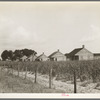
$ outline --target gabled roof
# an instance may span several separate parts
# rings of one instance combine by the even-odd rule
[[[48,58],[44,53],[42,54],[35,59],[47,58]]]
[[[69,53],[64,54],[68,57],[76,56],[74,55],[76,54],[80,51],[86,47],[83,45],[82,44],[82,48],[77,48],[72,51],[68,54]],[[91,52],[86,49],[84,50],[86,50],[91,53]]]
[[[94,56],[100,56],[100,53],[94,53]]]
[[[27,58],[29,59],[33,57],[37,58],[36,57],[38,56],[34,55],[31,55]]]
[[[23,56],[19,59],[26,59],[28,57],[24,55],[25,56]]]
[[[59,52],[60,56],[66,56],[58,50],[58,51],[53,52],[51,55],[49,55],[50,58],[56,56],[56,54],[58,54]]]
[[[69,53],[69,56],[72,56],[79,52],[79,51],[83,49],[84,48],[77,48],[75,49]]]
[[[64,54],[68,57],[73,56],[81,50],[84,48],[77,48],[75,49],[68,54],[69,53]]]

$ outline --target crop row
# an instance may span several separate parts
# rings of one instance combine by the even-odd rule
[[[90,61],[76,61],[60,62],[55,62],[51,61],[41,62],[36,61],[34,62],[10,62],[0,61],[0,66],[1,66],[14,69],[14,70],[25,71],[27,68],[27,71],[33,72],[33,74],[36,70],[38,73],[45,74],[49,74],[51,69],[52,69],[52,77],[55,77],[56,75],[56,79],[65,79],[66,81],[69,80],[73,80],[73,76],[75,72],[76,76],[76,78],[82,80],[80,81],[89,80],[91,79],[94,83],[95,82],[100,81],[100,60],[92,60]]]

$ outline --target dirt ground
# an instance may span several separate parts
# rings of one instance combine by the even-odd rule
[[[25,79],[21,77],[19,77],[15,75],[12,76],[12,74],[8,73],[4,70],[3,69],[0,73],[0,93],[64,93],[64,91],[57,89],[49,89],[49,88],[44,86],[41,84],[32,82],[32,81],[27,78],[28,79]]]
[[[14,90],[8,90],[14,92],[19,92],[23,93],[24,92],[28,93],[32,92],[37,93],[74,93],[74,84],[70,81],[62,82],[61,80],[57,80],[54,78],[53,77],[52,85],[52,89],[49,89],[49,79],[48,75],[42,75],[38,73],[37,78],[37,84],[34,83],[34,79],[35,77],[33,73],[27,72],[27,80],[28,84],[26,84],[26,80],[24,80],[25,76],[25,72],[19,72],[19,77],[17,76],[18,74],[18,72],[14,70],[13,72],[14,76],[13,74],[14,77],[11,76],[13,75],[8,76],[6,76],[6,80],[5,79],[4,84],[7,79],[8,79],[7,77],[8,77],[12,78],[10,80],[12,80],[11,83],[9,82],[11,81],[8,81],[8,84],[10,84],[13,83],[13,89]],[[87,81],[82,82],[78,81],[77,84],[77,93],[100,93],[100,85],[98,85],[98,83],[87,82]],[[15,90],[15,88],[17,86],[18,89],[19,87],[19,90]],[[3,87],[1,83],[0,82],[0,87]],[[15,85],[14,84],[15,83],[18,82],[16,83],[20,85]],[[11,70],[8,72],[11,73]],[[20,87],[21,85],[21,89]],[[31,88],[32,87],[34,88]]]

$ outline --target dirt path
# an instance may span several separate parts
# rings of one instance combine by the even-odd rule
[[[55,89],[59,89],[65,91],[65,93],[73,93],[74,89],[74,85],[70,83],[60,81],[53,79],[53,81],[52,88]],[[80,93],[100,93],[100,90],[94,89],[95,88],[97,84],[95,83],[90,83],[89,85],[85,87],[78,85],[77,86],[77,92]],[[46,87],[49,87],[49,79],[48,75],[42,75],[38,73],[37,78],[37,82],[42,85]],[[36,78],[33,76],[35,75],[29,72],[27,72],[27,79],[28,79],[34,82],[34,78]],[[25,74],[25,72],[19,72],[20,77],[24,78]],[[18,75],[18,72],[14,70],[13,74],[14,73],[16,75]]]

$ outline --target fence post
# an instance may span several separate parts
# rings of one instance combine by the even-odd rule
[[[12,78],[13,76],[13,64],[12,66]]]
[[[1,68],[0,73],[0,74],[2,78],[2,65],[0,68]]]
[[[49,73],[49,87],[51,90],[52,86],[52,68],[50,68]]]
[[[18,78],[19,76],[19,64],[17,68],[18,68]]]
[[[9,74],[9,64],[7,67],[7,74]]]
[[[36,66],[35,73],[35,79],[34,83],[37,83],[37,68]]]
[[[77,93],[77,89],[76,82],[76,70],[74,70],[74,93]]]
[[[27,65],[25,68],[25,80],[27,77]]]
[[[24,68],[23,67],[25,66],[22,65],[22,71],[21,69],[22,75],[23,78],[23,74]]]

